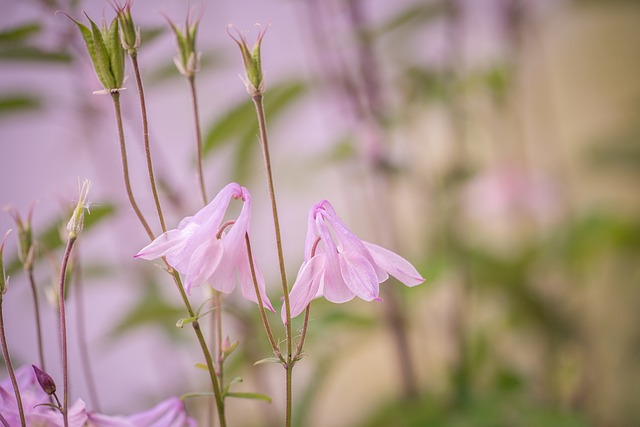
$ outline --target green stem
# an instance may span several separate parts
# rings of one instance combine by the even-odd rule
[[[195,82],[195,76],[191,75],[188,79],[190,90],[194,119],[194,125],[196,138],[197,168],[197,172],[201,197],[204,205],[207,205],[207,200],[202,165],[202,140],[198,106]]]
[[[128,168],[128,164],[122,118],[120,103],[120,95],[117,91],[111,93],[112,98],[115,110],[119,139],[121,155],[123,174],[127,195],[130,203],[138,218],[151,240],[154,240],[155,237],[153,233],[139,208],[135,200],[131,186]]]
[[[38,346],[38,351],[40,366],[41,369],[46,372],[45,362],[43,341],[41,320],[40,316],[39,301],[37,293],[37,288],[33,271],[33,266],[29,265],[27,268],[27,273],[32,293],[34,308],[35,317],[36,323],[36,330]]]
[[[210,377],[213,389],[214,397],[216,403],[220,427],[226,427],[226,423],[224,403],[216,373],[215,366],[206,342],[205,338],[198,321],[191,322],[191,323],[203,353]],[[184,303],[190,317],[195,317],[195,313],[192,308],[185,291],[178,272],[167,264],[170,275],[172,276]]]
[[[6,340],[2,306],[3,298],[0,294],[0,342],[2,346],[2,350],[7,370],[11,380],[15,395],[22,427],[26,427],[26,423],[24,413],[21,397],[14,371],[11,361]],[[5,426],[9,424],[3,419]],[[4,274],[1,270],[0,274]]]
[[[273,179],[266,129],[266,123],[263,104],[263,97],[262,93],[258,91],[252,95],[256,110],[260,132],[260,138],[267,177],[269,196],[271,204],[279,263],[282,285],[286,318],[286,341],[287,347],[286,366],[286,427],[291,426],[291,409],[292,405],[291,398],[292,368],[293,370],[292,355],[291,313],[282,244]]]
[[[273,351],[284,366],[286,365],[286,361],[282,355],[275,341],[268,319],[267,319],[263,301],[259,291],[253,256],[248,232],[245,236],[245,239],[251,273],[255,291],[264,327]]]
[[[140,100],[143,132],[143,137],[148,173],[153,196],[162,231],[166,233],[166,227],[155,180],[150,148],[148,124],[145,99],[143,86],[137,58],[137,53],[131,53],[130,56],[133,66]]]
[[[66,327],[65,300],[65,285],[67,268],[73,246],[76,240],[74,237],[69,237],[66,246],[62,262],[60,273],[58,303],[59,301],[60,326],[62,349],[63,381],[63,405],[61,410],[65,427],[69,426],[68,417],[69,389],[68,366],[68,353]]]

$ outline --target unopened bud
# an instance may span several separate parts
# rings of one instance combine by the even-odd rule
[[[18,234],[18,258],[25,268],[31,267],[33,261],[34,251],[31,222],[33,214],[33,205],[29,211],[26,221],[23,221],[17,210],[13,208],[8,209],[9,214],[11,215],[16,225]]]
[[[53,395],[56,390],[56,386],[54,381],[51,376],[36,366],[32,365],[34,371],[38,382],[43,390],[47,395]]]

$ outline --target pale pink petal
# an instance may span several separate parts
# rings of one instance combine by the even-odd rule
[[[222,242],[217,239],[212,239],[200,245],[193,253],[185,276],[185,291],[189,294],[191,287],[202,285],[210,278],[222,259],[223,251]]]
[[[214,228],[218,228],[222,220],[230,202],[232,197],[240,197],[242,193],[241,186],[234,182],[233,182],[226,185],[209,204],[196,213],[193,217],[193,221],[199,224],[217,224]]]
[[[246,249],[242,254],[243,259],[237,266],[238,278],[243,296],[247,299],[253,302],[258,303],[250,267],[248,255]],[[259,292],[263,303],[266,308],[275,313],[275,311],[266,293],[266,286],[264,278],[254,258],[254,266]]]
[[[362,242],[370,253],[375,263],[404,284],[411,287],[423,283],[425,279],[423,278],[411,263],[399,255],[389,250],[368,242]]]
[[[338,250],[332,238],[331,233],[328,228],[322,215],[317,215],[315,222],[324,246],[324,253],[326,258],[325,263],[324,290],[324,295],[327,300],[336,303],[342,303],[350,300],[356,295],[349,288],[344,281],[340,269],[340,263],[338,254]]]
[[[187,417],[183,403],[178,398],[174,397],[164,401],[147,411],[126,418],[130,421],[137,427],[184,427],[192,425],[193,420]]]
[[[91,427],[137,427],[136,425],[129,421],[124,417],[120,416],[108,416],[101,414],[93,413],[88,414],[88,426]]]
[[[317,239],[318,235],[315,224],[315,215],[318,208],[322,203],[321,202],[311,207],[308,216],[308,225],[306,238],[305,243],[304,261],[307,262],[311,257],[311,252],[316,239]]]
[[[159,258],[163,256],[177,245],[184,244],[184,239],[185,237],[183,231],[174,229],[166,232],[159,236],[152,242],[137,253],[133,258],[140,258],[148,260],[151,260]]]
[[[371,263],[363,256],[356,252],[345,252],[340,254],[339,258],[340,264],[340,270],[344,281],[351,291],[363,300],[367,301],[378,300],[379,288],[379,283],[374,269]]]
[[[302,265],[295,282],[291,290],[289,297],[291,318],[298,316],[316,296],[324,280],[325,262],[326,258],[324,254],[318,254]],[[286,323],[286,312],[283,304],[281,316],[283,323]]]

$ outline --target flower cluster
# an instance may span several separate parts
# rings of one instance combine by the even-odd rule
[[[333,303],[341,303],[351,300],[356,296],[366,301],[379,300],[379,285],[391,275],[407,286],[416,286],[425,280],[408,261],[395,253],[379,246],[361,240],[355,236],[338,216],[330,203],[324,200],[312,207],[309,213],[304,262],[290,293],[291,317],[298,316],[315,297],[322,296]],[[247,299],[257,302],[251,274],[245,238],[249,231],[251,200],[248,190],[236,183],[231,183],[222,189],[212,202],[195,214],[182,220],[177,229],[169,230],[140,251],[135,257],[149,260],[165,257],[170,265],[185,276],[186,290],[208,283],[216,290],[227,293],[234,289],[235,283],[233,272],[237,272],[243,295]],[[222,234],[221,224],[229,204],[232,199],[243,199],[243,206],[240,214],[230,227],[228,233]],[[265,283],[258,266],[254,264],[261,298],[269,310],[274,310],[266,295]],[[283,309],[282,318],[286,323],[286,314]]]
[[[220,292],[229,293],[235,288],[234,271],[237,273],[243,296],[251,301],[258,302],[254,287],[244,236],[248,235],[251,216],[251,199],[248,190],[236,183],[230,183],[222,189],[210,203],[194,215],[183,219],[176,229],[169,230],[140,251],[135,257],[149,260],[166,257],[168,263],[179,272],[185,275],[185,289],[188,293],[192,287],[207,283]],[[243,203],[242,209],[236,220],[228,228],[221,224],[231,199],[241,199]],[[262,301],[273,312],[273,308],[266,294],[264,278],[254,262],[254,267]]]

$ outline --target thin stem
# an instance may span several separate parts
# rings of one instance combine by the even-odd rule
[[[11,427],[8,423],[7,421],[1,413],[0,414],[0,421],[4,427]]]
[[[45,362],[43,341],[41,320],[40,316],[39,301],[37,293],[37,288],[33,271],[33,267],[30,263],[26,269],[32,293],[34,308],[35,317],[36,323],[36,330],[38,346],[38,352],[40,367],[43,371],[46,371]]]
[[[86,323],[84,305],[84,298],[80,258],[76,250],[74,275],[75,289],[76,293],[74,298],[76,306],[75,308],[77,319],[76,325],[77,329],[77,336],[79,347],[81,363],[83,372],[88,389],[89,394],[94,410],[101,412],[95,380],[91,366],[87,341],[87,336],[85,328]]]
[[[8,350],[6,339],[3,316],[2,304],[3,300],[2,295],[0,295],[0,342],[2,346],[2,350],[7,370],[11,380],[15,395],[22,427],[26,427],[26,423],[24,413],[21,396]],[[3,423],[8,426],[8,423],[3,418]]]
[[[220,427],[226,427],[226,421],[224,409],[224,401],[221,394],[221,390],[219,384],[216,374],[215,366],[202,331],[198,321],[191,322],[191,323],[203,353],[210,377],[213,389],[214,397],[216,402]],[[163,258],[170,274],[172,276],[180,294],[190,317],[195,317],[195,314],[188,299],[178,272],[167,264],[166,263],[166,259]]]
[[[259,91],[252,95],[256,110],[260,132],[260,137],[268,183],[269,196],[271,204],[279,263],[282,285],[286,318],[286,342],[287,346],[286,369],[286,427],[291,426],[291,406],[292,408],[291,395],[292,371],[293,367],[292,360],[291,312],[283,252],[282,245],[280,227],[278,218],[276,198],[273,181],[266,129],[266,123],[263,105],[263,94]]]
[[[297,347],[296,353],[293,359],[294,363],[298,361],[302,353],[306,336],[308,325],[310,310],[310,302],[305,309],[305,316],[300,340]]]
[[[194,123],[196,139],[197,167],[197,171],[201,197],[204,205],[207,205],[207,199],[203,174],[202,163],[202,139],[200,125],[199,113],[195,83],[195,76],[190,76],[188,79],[190,89],[194,119]]]
[[[59,304],[60,326],[62,349],[63,379],[63,400],[62,413],[65,427],[68,427],[68,413],[69,391],[68,366],[68,353],[66,327],[65,300],[65,285],[67,268],[73,246],[76,240],[74,237],[69,237],[66,246],[61,267],[59,285]]]
[[[216,342],[218,365],[218,375],[220,384],[224,384],[223,377],[223,367],[224,361],[222,345],[222,326],[221,303],[221,296],[219,291],[214,290],[214,297],[216,309],[214,315],[216,326]]]
[[[253,282],[264,327],[273,351],[281,362],[286,365],[286,361],[282,355],[273,336],[268,319],[267,319],[262,298],[259,291],[252,252],[251,245],[248,233],[245,234],[245,239],[249,262]]]
[[[150,239],[154,240],[155,237],[153,233],[139,208],[135,200],[131,186],[129,174],[125,140],[122,121],[122,117],[120,105],[120,94],[116,91],[111,94],[114,106],[117,123],[119,139],[121,154],[123,174],[126,190],[129,201],[139,220],[145,229]]]
[[[143,137],[148,173],[151,187],[156,208],[162,231],[166,233],[166,227],[155,180],[150,148],[148,124],[145,99],[143,86],[137,58],[137,53],[131,53],[130,56],[133,66],[140,100],[143,132]]]

